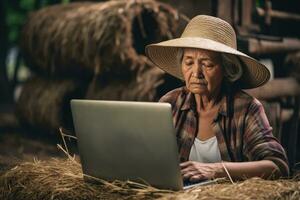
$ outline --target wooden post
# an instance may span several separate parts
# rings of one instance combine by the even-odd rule
[[[264,100],[268,100],[286,96],[296,96],[300,95],[300,86],[298,82],[293,78],[279,78],[270,81],[264,85],[260,87],[252,89],[245,90],[246,92],[255,97],[258,99]]]
[[[233,0],[218,0],[217,17],[218,17],[226,21],[231,24],[233,23],[233,20],[231,14],[232,16],[232,6]]]
[[[300,96],[296,96],[295,99],[294,114],[293,112],[292,118],[290,122],[288,141],[287,153],[289,161],[290,167],[292,169],[293,169],[295,164],[296,164],[297,149],[298,135],[298,130],[299,114],[300,100]]]
[[[300,50],[300,41],[299,39],[291,38],[283,38],[282,41],[276,41],[266,40],[254,38],[249,38],[248,41],[248,50],[250,54],[259,54],[259,55],[263,54],[284,52]]]
[[[252,16],[250,15],[252,15],[251,11],[252,13],[253,0],[245,0],[243,1],[242,2],[242,11],[241,16],[242,14],[241,25],[244,27],[249,28],[252,23]]]
[[[262,17],[266,16],[268,14],[273,18],[277,18],[289,20],[295,20],[300,21],[300,15],[298,14],[289,13],[280,11],[274,10],[269,11],[269,12],[261,8],[256,8],[258,15]]]
[[[271,17],[272,8],[272,4],[270,0],[266,0],[265,3],[265,8],[266,10],[264,18],[265,16],[265,25],[266,23],[269,27],[271,25],[271,21],[272,15]]]

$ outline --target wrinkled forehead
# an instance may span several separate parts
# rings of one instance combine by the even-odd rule
[[[183,51],[184,55],[183,55],[184,57],[201,58],[206,58],[215,61],[219,60],[221,56],[221,53],[213,51],[203,49],[195,48],[184,48]]]

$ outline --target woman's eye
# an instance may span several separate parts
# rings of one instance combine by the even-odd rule
[[[193,65],[193,61],[189,60],[187,60],[186,62],[185,60],[185,65],[189,66]]]
[[[214,67],[215,66],[211,63],[204,63],[203,62],[202,67],[207,68],[209,69]]]

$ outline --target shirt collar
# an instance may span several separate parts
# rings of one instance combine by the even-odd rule
[[[185,86],[184,88],[184,92],[185,96],[184,101],[180,109],[183,111],[186,110],[194,110],[192,111],[196,112],[196,105],[195,98],[193,93],[189,91],[188,90]],[[226,95],[222,98],[221,103],[221,105],[218,112],[219,115],[222,115],[226,117],[228,116],[227,109],[227,97]]]
[[[190,109],[194,111],[196,111],[196,104],[194,96],[194,94],[189,91],[186,87],[183,88],[184,94],[185,95],[181,97],[184,101],[180,109],[183,111],[186,110],[190,110]]]
[[[227,98],[228,98],[226,95],[222,98],[220,107],[218,112],[219,114],[224,116],[227,117],[228,115],[227,108],[228,110],[227,102]]]

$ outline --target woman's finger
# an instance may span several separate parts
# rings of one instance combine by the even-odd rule
[[[194,169],[192,166],[188,166],[188,167],[181,169],[181,173],[183,174],[189,172],[189,171],[193,171]]]
[[[187,162],[180,163],[180,165],[181,169],[185,168],[189,166],[194,165],[194,162],[192,161],[185,161]]]
[[[201,180],[205,180],[206,178],[201,174],[196,174],[198,175],[194,175],[189,178],[189,179],[191,182],[195,182]]]
[[[181,169],[181,173],[183,174],[188,172],[191,171],[199,171],[199,168],[196,167],[196,165],[191,165],[193,164],[189,165],[186,167]]]
[[[197,175],[198,172],[196,171],[190,171],[182,175],[184,179],[190,179],[190,177]]]
[[[187,171],[184,171],[181,173],[183,177],[187,177],[186,176],[190,177],[191,175],[195,175],[199,173],[201,173],[201,172],[195,169],[191,169]]]

